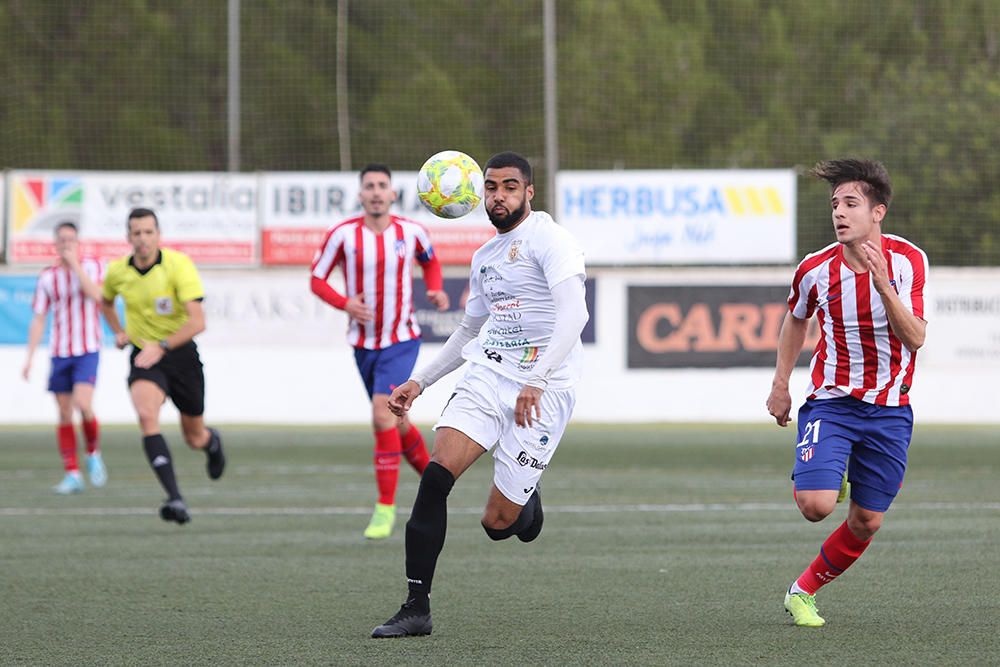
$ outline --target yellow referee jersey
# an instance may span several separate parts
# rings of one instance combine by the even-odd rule
[[[168,249],[161,249],[158,259],[149,269],[142,271],[136,268],[131,255],[115,260],[108,266],[103,286],[103,295],[106,301],[112,301],[119,293],[125,302],[125,330],[132,342],[138,346],[141,340],[159,341],[177,331],[188,319],[185,303],[203,298],[204,292],[200,277],[194,264],[186,254]]]

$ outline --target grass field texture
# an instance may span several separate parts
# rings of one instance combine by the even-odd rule
[[[111,427],[103,434],[109,486],[64,499],[49,490],[61,477],[52,428],[4,428],[0,436],[0,658],[2,665],[473,665],[1000,664],[1000,444],[995,427],[917,427],[906,482],[873,545],[855,566],[816,597],[827,626],[818,630],[793,627],[781,604],[784,590],[843,519],[846,507],[820,524],[808,524],[793,507],[788,480],[794,433],[774,426],[573,426],[544,477],[545,530],[535,543],[490,542],[478,523],[493,471],[490,457],[483,457],[457,484],[451,496],[448,536],[437,570],[432,603],[435,627],[432,637],[372,641],[369,631],[394,613],[403,599],[403,528],[418,482],[412,470],[401,470],[396,534],[387,541],[367,542],[361,536],[375,500],[368,428],[223,427],[229,466],[221,482],[208,481],[201,453],[187,451],[175,429],[166,432],[193,521],[184,527],[162,522],[156,513],[162,494],[144,457],[135,427]]]

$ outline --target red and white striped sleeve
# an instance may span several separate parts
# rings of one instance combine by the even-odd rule
[[[793,278],[788,301],[789,309],[793,316],[799,319],[807,319],[812,316],[816,306],[815,297],[816,292],[813,288],[815,281],[815,276],[813,272],[804,270],[805,260],[797,269]]]
[[[103,282],[105,271],[104,263],[100,259],[94,258],[86,258],[81,263],[84,270],[94,283],[100,286]]]
[[[329,275],[336,266],[345,260],[345,241],[344,230],[351,221],[346,221],[330,228],[325,235],[323,243],[316,252],[311,269],[310,289],[316,295],[330,305],[338,309],[345,309],[348,298],[336,291],[328,282]]]
[[[900,299],[909,310],[918,318],[925,319],[924,300],[924,292],[928,270],[928,261],[925,253],[918,247],[902,239],[890,237],[891,241],[890,249],[893,254],[893,263],[899,265],[902,285],[897,285],[897,289]]]
[[[414,256],[422,268],[425,285],[427,289],[437,291],[443,289],[443,277],[440,263],[432,248],[429,232],[422,224],[413,223],[415,241]]]
[[[42,271],[38,279],[33,300],[33,312],[38,315],[46,314],[52,304],[51,286],[52,274],[52,270],[48,268]]]
[[[813,315],[817,305],[817,293],[816,286],[819,274],[819,270],[836,252],[837,244],[832,244],[821,250],[806,256],[797,267],[793,280],[788,301],[790,311],[796,318],[807,319]]]
[[[327,280],[334,267],[344,260],[344,238],[341,230],[347,222],[332,227],[327,231],[322,244],[315,254],[312,266],[312,276],[323,280]]]

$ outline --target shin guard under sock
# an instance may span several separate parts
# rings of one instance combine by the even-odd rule
[[[429,596],[437,559],[442,549],[445,540],[447,519],[447,498],[456,480],[451,472],[436,462],[430,462],[426,468],[421,478],[418,492],[413,504],[411,516],[406,525],[405,551],[406,555],[406,575],[411,598]]]
[[[821,547],[820,553],[805,571],[801,574],[796,583],[801,589],[810,594],[814,594],[823,586],[833,581],[860,557],[872,540],[862,541],[853,534],[845,521],[827,539]]]
[[[96,417],[82,422],[82,428],[86,445],[87,453],[91,455],[99,450],[99,426]]]
[[[419,429],[411,424],[409,429],[401,435],[403,454],[410,465],[419,474],[423,473],[430,460],[424,439]]]
[[[77,451],[77,441],[73,423],[61,424],[57,427],[57,439],[59,450],[63,463],[65,472],[75,472],[79,470],[78,466]]]
[[[143,437],[143,444],[146,455],[149,462],[170,500],[181,499],[175,476],[169,449],[165,440],[161,434],[157,434]]]
[[[378,503],[385,505],[394,505],[397,486],[401,453],[401,442],[398,430],[394,427],[386,430],[375,432],[374,464],[376,483],[378,491]]]

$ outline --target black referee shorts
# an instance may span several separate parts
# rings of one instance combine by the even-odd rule
[[[130,357],[130,371],[128,379],[129,387],[137,380],[147,380],[153,382],[163,390],[182,414],[190,416],[201,416],[204,412],[204,381],[203,366],[199,356],[196,344],[192,341],[177,348],[167,351],[159,363],[150,368],[136,368],[135,359],[141,349],[134,347]]]

